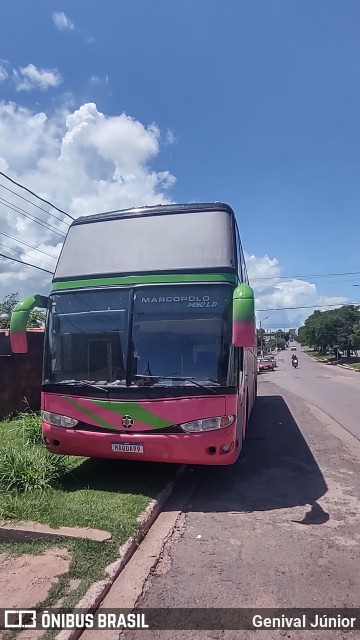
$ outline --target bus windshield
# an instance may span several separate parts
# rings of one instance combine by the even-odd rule
[[[232,286],[225,285],[169,285],[138,288],[133,291],[122,289],[110,289],[63,293],[52,296],[49,310],[45,356],[44,384],[87,382],[95,384],[124,386],[163,385],[179,386],[191,384],[192,380],[211,385],[227,385],[231,335],[231,312]]]
[[[202,286],[156,287],[135,291],[132,337],[136,361],[136,374],[163,377],[180,376],[217,384],[226,384],[231,337],[231,308],[232,288],[225,285],[220,286],[214,285]],[[179,381],[168,381],[172,384],[179,385]]]
[[[47,328],[47,335],[44,366],[44,383],[55,383],[85,380],[96,383],[107,383],[115,380],[126,381],[126,361],[128,338],[129,292],[117,290],[99,290],[97,291],[69,292],[51,297]]]

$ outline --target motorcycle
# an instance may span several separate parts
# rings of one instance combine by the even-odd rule
[[[295,368],[299,367],[298,366],[298,360],[292,360],[292,366]]]

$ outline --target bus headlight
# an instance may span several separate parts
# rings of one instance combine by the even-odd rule
[[[224,416],[195,420],[184,423],[182,423],[179,425],[184,432],[198,432],[209,431],[227,427],[231,425],[235,421],[235,416],[229,415],[231,416]]]
[[[78,424],[78,420],[59,414],[51,412],[46,411],[42,411],[41,413],[43,421],[54,426],[62,427],[67,428],[74,428]]]

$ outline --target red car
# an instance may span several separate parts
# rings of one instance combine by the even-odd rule
[[[258,358],[258,371],[274,371],[275,369],[275,365],[274,361],[269,358]]]

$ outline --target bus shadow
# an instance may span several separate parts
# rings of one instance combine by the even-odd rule
[[[167,482],[174,478],[179,465],[108,459],[86,459],[77,466],[67,472],[61,481],[62,489],[67,492],[75,492],[83,489],[116,493],[139,495],[145,495],[154,499]]]
[[[236,464],[229,467],[195,467],[191,475],[198,482],[196,490],[190,499],[185,511],[223,512],[228,511],[247,512],[287,508],[307,504],[311,506],[311,511],[305,524],[321,524],[327,520],[328,516],[316,502],[328,489],[320,469],[284,400],[280,395],[258,397],[248,428],[248,434],[241,454]]]

